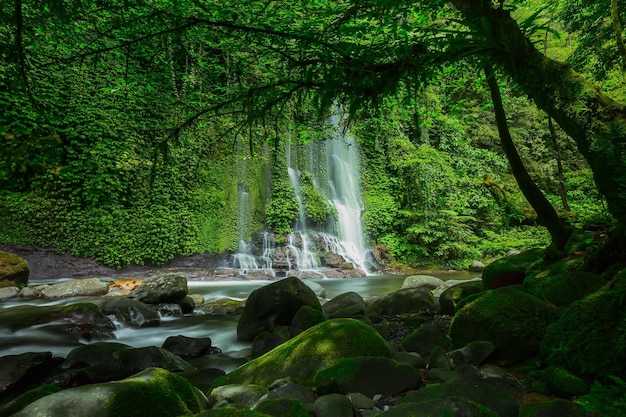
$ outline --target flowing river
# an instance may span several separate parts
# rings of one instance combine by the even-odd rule
[[[74,335],[64,333],[61,329],[64,323],[60,321],[52,322],[36,319],[45,315],[50,306],[66,305],[82,302],[102,303],[103,298],[76,297],[54,301],[41,299],[29,300],[11,300],[0,303],[0,356],[11,355],[27,352],[51,352],[56,356],[66,357],[70,350],[89,342],[79,339]],[[176,317],[163,317],[159,327],[134,328],[117,325],[115,341],[135,347],[154,346],[161,346],[167,337],[181,335],[189,337],[211,337],[212,345],[221,349],[224,353],[205,357],[196,360],[196,366],[220,368],[228,372],[244,362],[249,353],[250,344],[237,341],[236,337],[237,317],[212,316],[201,313]],[[345,292],[355,291],[365,298],[383,295],[401,288],[405,276],[395,275],[374,275],[361,278],[311,280],[322,286],[326,293],[325,301]],[[243,300],[254,290],[274,281],[189,281],[189,293],[201,294],[207,300],[225,297]],[[466,280],[480,276],[480,274],[464,272],[436,272],[428,274],[446,280]],[[29,285],[58,282],[48,281],[34,282]]]

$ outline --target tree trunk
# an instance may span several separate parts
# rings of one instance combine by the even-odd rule
[[[486,52],[493,61],[498,63],[503,69],[535,102],[537,106],[548,113],[575,142],[592,169],[599,192],[605,196],[609,210],[621,227],[626,226],[626,109],[600,92],[598,88],[584,79],[567,64],[550,59],[536,49],[507,11],[493,8],[490,2],[479,0],[452,0],[453,5],[463,14],[465,24],[475,31],[481,33],[491,46]]]
[[[617,0],[612,0],[611,5],[611,19],[615,36],[615,38],[620,55],[622,63],[622,71],[626,73],[626,46],[625,46],[622,32],[623,32],[622,24],[619,15],[618,3]]]
[[[497,126],[502,147],[505,152],[515,178],[522,192],[537,214],[539,223],[546,227],[552,238],[553,243],[557,249],[563,249],[568,239],[570,232],[559,217],[556,211],[530,176],[527,171],[515,146],[509,130],[503,105],[499,87],[496,79],[495,74],[490,65],[486,65],[484,69],[490,91],[495,113]]]
[[[551,141],[555,153],[555,157],[557,164],[558,186],[559,194],[561,198],[563,209],[570,212],[570,207],[567,198],[567,194],[565,185],[564,172],[560,155],[560,151],[555,128],[551,117],[548,115],[548,123]]]

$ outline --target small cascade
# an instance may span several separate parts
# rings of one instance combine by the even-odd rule
[[[290,233],[288,239],[288,247],[290,254],[294,257],[296,265],[295,266],[297,270],[303,271],[318,270],[319,266],[316,254],[310,250],[310,242],[307,233],[297,232],[293,233]],[[289,264],[289,270],[293,269],[291,264]]]
[[[273,261],[272,257],[275,247],[275,240],[273,235],[267,232],[263,232],[263,245],[261,259],[263,263],[263,269],[270,271],[272,276],[274,276],[273,265]]]

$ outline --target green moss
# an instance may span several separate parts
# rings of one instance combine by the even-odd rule
[[[257,412],[266,414],[273,417],[308,417],[310,416],[305,406],[298,400],[294,398],[287,399],[273,399],[262,401],[255,409]]]
[[[308,329],[269,352],[245,364],[224,377],[219,378],[214,382],[215,386],[237,383],[254,383],[264,385],[268,385],[279,378],[289,376],[298,382],[307,385],[312,385],[315,373],[336,363],[340,360],[347,357],[372,356],[391,357],[392,354],[385,340],[380,336],[376,330],[360,321],[353,319],[334,319],[326,321]]]
[[[525,279],[524,284],[525,290],[536,296],[547,300],[553,304],[559,306],[565,306],[570,304],[575,301],[580,299],[599,289],[602,285],[606,284],[606,280],[598,275],[586,272],[579,271],[565,272],[553,274],[550,270],[546,271]]]
[[[541,344],[541,354],[546,363],[560,365],[565,367],[580,375],[616,375],[622,377],[626,376],[626,310],[623,303],[626,298],[626,271],[622,271],[616,276],[612,289],[604,288],[582,299],[571,304],[562,314],[557,322],[550,326]]]
[[[497,260],[488,265],[484,270],[482,275],[483,285],[483,289],[491,289],[511,285],[521,284],[526,276],[528,268],[537,261],[543,258],[544,253],[543,249],[533,249],[517,255],[506,257]]]
[[[206,410],[201,413],[196,415],[195,417],[271,417],[273,416],[254,410],[243,410],[231,407],[222,407],[209,410]],[[290,415],[285,415],[282,417],[286,417]]]
[[[538,351],[539,344],[549,325],[556,320],[556,312],[554,308],[530,294],[523,292],[520,286],[511,286],[488,291],[478,298],[466,304],[458,310],[451,323],[450,334],[455,348],[460,348],[473,341],[480,340],[493,342],[496,347],[494,357],[510,361],[522,359]]]
[[[119,417],[164,416],[179,416],[196,414],[202,410],[202,401],[197,390],[184,378],[163,369],[156,368],[148,370],[134,376],[112,384],[123,384],[125,388],[112,395],[106,402],[104,406],[110,414]]]
[[[589,392],[589,385],[583,380],[570,372],[566,369],[560,366],[550,365],[546,369],[531,372],[529,375],[533,380],[532,386],[535,391],[548,395],[573,396],[579,396]]]

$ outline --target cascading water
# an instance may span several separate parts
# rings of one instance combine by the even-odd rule
[[[250,217],[250,202],[249,195],[242,183],[238,185],[238,202],[239,206],[238,211],[238,252],[233,255],[233,265],[240,273],[245,275],[251,270],[260,269],[256,259],[252,253],[251,245],[245,241],[246,233],[249,227]]]

